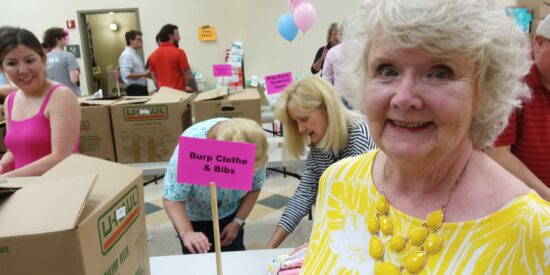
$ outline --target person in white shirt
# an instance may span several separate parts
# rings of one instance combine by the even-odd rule
[[[325,58],[324,64],[322,70],[322,78],[326,80],[331,83],[334,87],[338,96],[346,107],[351,110],[352,106],[349,100],[347,100],[345,94],[342,81],[343,75],[342,68],[344,59],[342,55],[342,44],[340,43],[329,50]],[[340,26],[337,30],[340,37],[342,34],[342,27]]]
[[[147,79],[150,75],[148,71],[145,68],[143,61],[136,51],[141,49],[143,44],[142,33],[139,31],[131,30],[125,33],[125,38],[127,46],[119,58],[119,65],[122,79],[126,85],[127,96],[144,96],[148,95],[147,84]]]

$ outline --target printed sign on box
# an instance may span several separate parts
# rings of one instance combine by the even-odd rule
[[[273,94],[278,93],[282,91],[289,85],[292,83],[292,74],[291,72],[287,72],[285,73],[278,74],[267,76],[265,77],[265,81],[268,94]]]
[[[213,65],[213,76],[216,77],[225,77],[232,76],[233,74],[232,70],[232,66],[229,64],[217,64]]]
[[[220,141],[209,139],[201,139],[185,137],[180,137],[179,144],[179,155],[177,173],[177,183],[183,183],[209,186],[209,182],[214,182],[218,188],[225,188],[250,191],[254,174],[255,144],[235,142]]]

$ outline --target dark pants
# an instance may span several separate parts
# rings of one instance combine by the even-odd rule
[[[209,241],[212,245],[208,253],[215,252],[213,222],[211,221],[191,221],[192,227],[195,232],[201,232],[207,237]],[[238,233],[236,237],[230,245],[226,246],[221,246],[222,252],[229,251],[241,251],[245,250],[244,241],[244,231],[242,227]],[[219,221],[220,231],[220,235],[226,225],[230,223],[234,218],[236,213],[235,213]],[[187,249],[183,243],[183,241],[179,238],[182,249],[182,254],[191,254],[191,252]]]
[[[126,89],[126,92],[128,96],[147,96],[148,94],[147,86],[132,84],[133,85],[128,85]]]

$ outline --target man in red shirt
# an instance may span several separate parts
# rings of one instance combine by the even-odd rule
[[[538,193],[543,198],[550,201],[550,15],[540,23],[533,41],[533,50],[534,64],[525,80],[533,92],[530,99],[524,100],[522,108],[514,111],[510,117],[509,124],[497,140],[493,148],[486,150],[489,155],[510,172],[523,181]]]
[[[179,31],[177,26],[170,24],[166,24],[161,29],[158,35],[160,42],[161,42],[159,46],[150,56],[148,60],[151,76],[156,85],[159,89],[164,86],[187,92],[192,92],[197,91],[196,82],[190,68],[186,54],[184,50],[178,48],[180,39]]]

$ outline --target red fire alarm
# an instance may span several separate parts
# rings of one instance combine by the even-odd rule
[[[75,20],[66,20],[66,24],[68,29],[74,29],[75,27]]]

